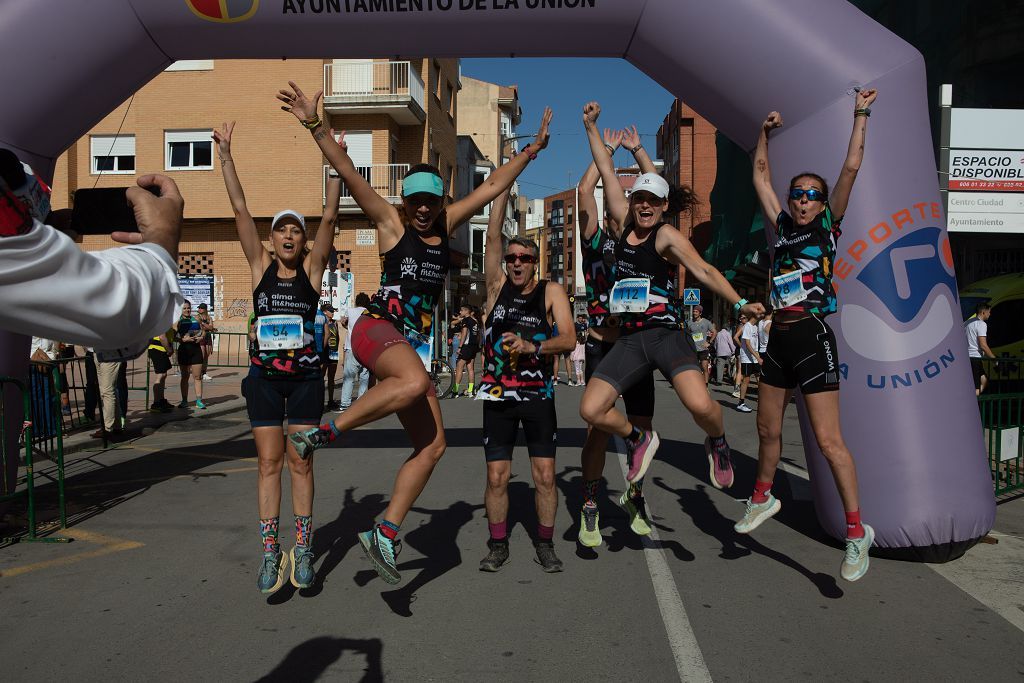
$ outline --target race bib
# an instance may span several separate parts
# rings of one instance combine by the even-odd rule
[[[785,308],[798,303],[804,300],[808,297],[808,293],[804,290],[802,282],[802,272],[798,270],[773,278],[772,303],[774,308]]]
[[[617,281],[614,285],[611,293],[610,312],[615,313],[642,313],[647,311],[649,304],[650,278],[627,278]]]
[[[303,318],[298,315],[271,315],[259,317],[257,321],[256,333],[260,350],[291,350],[301,348],[303,340]]]
[[[695,343],[699,344],[704,341],[704,336],[703,332],[694,332],[691,336]]]

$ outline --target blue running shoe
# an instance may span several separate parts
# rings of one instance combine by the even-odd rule
[[[260,591],[265,594],[274,593],[282,587],[285,581],[288,567],[288,557],[279,551],[263,553],[263,558],[257,579],[257,585]]]
[[[396,566],[396,555],[395,544],[376,527],[368,531],[359,533],[358,538],[366,555],[371,561],[380,577],[389,584],[396,584],[400,582],[401,578]]]
[[[315,579],[315,572],[313,567],[314,555],[309,547],[303,546],[295,546],[290,553],[292,566],[290,578],[291,583],[294,587],[302,589],[310,587],[313,583]]]

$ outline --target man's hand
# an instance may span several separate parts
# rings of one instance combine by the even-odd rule
[[[149,174],[137,179],[138,187],[129,188],[126,193],[127,200],[134,212],[140,232],[115,232],[110,236],[116,241],[127,244],[151,243],[163,247],[170,255],[173,261],[177,262],[183,215],[184,201],[174,181],[165,175]],[[155,196],[146,188],[156,187],[160,195]]]
[[[771,131],[773,129],[778,128],[783,126],[783,120],[781,114],[776,111],[771,111],[762,125],[766,133]]]
[[[535,353],[537,349],[536,345],[531,342],[525,340],[511,332],[504,332],[502,340],[503,344],[508,350],[529,355]]]

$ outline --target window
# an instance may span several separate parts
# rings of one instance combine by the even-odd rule
[[[96,135],[90,137],[91,169],[91,174],[133,174],[135,170],[135,135]]]
[[[443,104],[445,110],[449,116],[454,117],[454,88],[450,82],[446,82],[445,87]]]
[[[192,130],[190,131],[165,131],[165,170],[209,170],[213,169],[212,160],[212,130]]]
[[[434,79],[434,95],[440,102],[441,98],[441,66],[438,60],[434,59],[432,62]]]

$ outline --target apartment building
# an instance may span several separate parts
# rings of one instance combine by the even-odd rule
[[[213,128],[235,120],[232,154],[261,238],[268,239],[271,216],[285,207],[302,213],[313,230],[324,210],[327,164],[306,130],[280,108],[274,94],[291,79],[309,92],[324,87],[323,111],[329,126],[344,133],[349,152],[359,171],[379,193],[398,204],[402,177],[412,164],[428,162],[440,168],[450,197],[455,180],[458,59],[421,59],[399,60],[198,60],[175,63],[118,107],[69,148],[59,160],[55,171],[53,204],[58,208],[69,205],[74,191],[81,188],[129,186],[144,173],[164,172],[177,182],[187,203],[178,267],[183,284],[198,297],[207,296],[223,329],[240,329],[252,308],[251,276],[238,242],[230,205],[211,138]],[[376,231],[343,187],[338,220],[329,236],[335,248],[326,285],[334,283],[347,295],[376,291],[381,273]],[[88,251],[113,245],[105,236],[85,236],[81,246]]]
[[[585,286],[582,280],[582,272],[578,274],[579,264],[577,189],[573,188],[544,198],[545,233],[542,239],[546,247],[546,258],[543,262],[543,277],[564,285],[568,294],[572,295],[578,290],[585,291]]]

